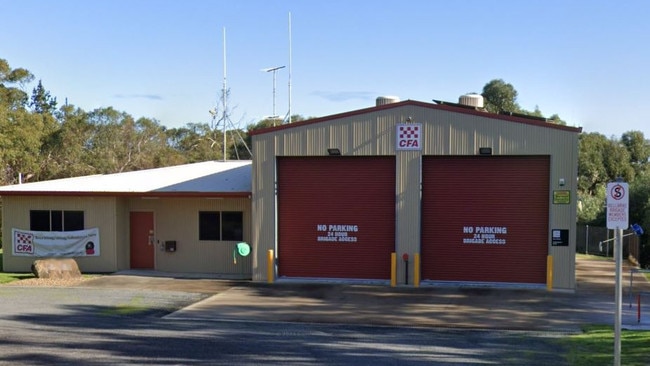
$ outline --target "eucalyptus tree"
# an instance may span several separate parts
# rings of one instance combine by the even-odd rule
[[[504,111],[508,112],[519,113],[521,109],[517,101],[518,93],[512,84],[508,83],[501,79],[494,79],[487,83],[483,88],[481,95],[484,97],[485,103],[484,105],[487,111],[494,113],[498,113]]]
[[[88,114],[88,119],[91,129],[84,144],[87,148],[86,163],[91,166],[99,173],[116,173],[120,172],[153,168],[163,166],[177,161],[176,157],[167,161],[170,151],[167,147],[167,136],[164,129],[157,121],[145,118],[135,119],[128,113],[115,110],[111,107],[95,109]]]
[[[43,153],[42,165],[43,179],[53,179],[95,174],[99,172],[91,165],[88,163],[87,155],[89,150],[88,142],[94,133],[94,127],[90,124],[88,114],[83,110],[72,105],[63,105],[58,112],[60,123],[58,128],[47,136],[44,141],[42,149]]]
[[[24,109],[28,102],[28,95],[22,88],[28,83],[32,81],[34,77],[32,73],[23,68],[18,68],[12,69],[6,60],[0,58],[0,105],[11,110]]]
[[[630,156],[630,162],[636,174],[641,174],[643,171],[648,169],[650,154],[650,141],[645,139],[643,132],[639,131],[628,131],[621,136],[621,141],[628,151]]]
[[[591,224],[604,224],[605,185],[609,182],[621,178],[629,182],[633,181],[635,177],[635,172],[632,166],[629,152],[621,141],[613,137],[609,139],[600,133],[582,133],[579,138],[578,165],[578,180],[577,187],[579,199],[578,216],[579,222]]]
[[[170,129],[166,131],[169,146],[179,152],[189,163],[212,160],[219,160],[223,159],[222,146],[223,136],[222,132],[211,127],[205,123],[188,123],[186,127]]]

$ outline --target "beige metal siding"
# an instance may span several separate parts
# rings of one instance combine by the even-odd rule
[[[272,249],[277,256],[276,237],[276,192],[275,183],[276,179],[275,164],[274,135],[268,134],[253,139],[253,151],[254,157],[252,163],[252,198],[251,203],[253,216],[251,223],[253,228],[251,241],[252,247],[252,264],[253,280],[260,281],[267,279],[267,252]]]
[[[128,198],[124,197],[118,197],[116,200],[116,208],[115,212],[116,222],[116,243],[115,243],[117,258],[117,270],[125,270],[130,269],[130,264],[129,260],[130,250],[129,219],[128,202]]]
[[[318,156],[327,155],[327,147],[338,147],[344,155],[396,155],[397,185],[397,250],[399,254],[417,252],[419,247],[419,189],[420,169],[420,155],[477,155],[479,147],[491,147],[494,155],[551,155],[551,191],[555,188],[558,177],[566,177],[566,189],[571,189],[572,201],[571,205],[552,205],[552,191],[548,196],[551,201],[549,224],[552,228],[569,227],[572,231],[570,248],[550,248],[550,232],[549,237],[549,253],[555,256],[554,287],[575,289],[574,273],[575,225],[575,182],[573,177],[577,177],[577,132],[556,129],[496,119],[480,116],[409,105],[343,117],[323,122],[303,125],[253,136],[253,197],[252,204],[255,215],[252,219],[253,235],[252,242],[256,256],[253,262],[253,280],[266,280],[266,254],[269,249],[276,250],[275,224],[275,156]],[[395,127],[397,123],[404,123],[410,118],[413,123],[421,123],[423,127],[422,152],[395,152]]]
[[[397,266],[397,279],[398,283],[404,283],[406,265],[402,259],[402,255],[405,253],[409,255],[410,261],[408,267],[409,273],[408,278],[410,283],[413,283],[414,273],[413,257],[415,253],[420,253],[420,226],[421,228],[420,201],[421,194],[420,191],[420,175],[421,171],[420,166],[420,154],[416,151],[399,151],[397,155],[396,188],[396,248],[398,257]]]
[[[550,182],[551,192],[551,208],[549,225],[551,229],[569,229],[569,247],[550,246],[549,254],[553,257],[553,288],[574,289],[576,285],[575,272],[576,234],[577,200],[577,187],[578,135],[572,136],[574,141],[570,145],[575,147],[569,151],[563,151],[563,154],[557,154],[552,156],[551,165],[552,165]],[[553,204],[553,199],[552,195],[554,190],[570,190],[571,204]],[[560,185],[560,179],[564,179],[564,186]],[[549,242],[552,240],[549,235]]]
[[[155,257],[155,269],[160,271],[171,272],[202,273],[211,273],[224,275],[235,278],[251,278],[251,256],[244,258],[238,256],[236,265],[234,262],[233,252],[238,241],[200,241],[198,237],[199,229],[198,221],[199,211],[243,211],[244,230],[243,241],[250,242],[250,225],[251,219],[250,200],[246,198],[233,199],[191,198],[165,198],[153,199],[131,198],[128,203],[128,211],[146,211],[154,213],[154,221],[156,246]],[[164,247],[165,241],[176,241],[177,248],[176,252],[165,252]]]
[[[29,210],[79,210],[84,211],[85,228],[99,228],[100,240],[100,256],[76,258],[78,264],[82,272],[113,272],[118,269],[117,260],[117,252],[115,246],[117,225],[116,220],[116,205],[115,198],[109,197],[76,197],[7,196],[3,198],[3,241],[4,245],[3,256],[4,270],[10,272],[31,272],[31,265],[37,257],[12,256],[12,245],[11,228],[29,230],[30,221],[29,216]]]

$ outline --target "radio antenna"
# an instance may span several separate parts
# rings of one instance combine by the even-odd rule
[[[289,12],[288,19],[289,43],[289,67],[288,74],[289,72],[288,79],[288,123],[290,124],[292,121],[292,88],[291,84],[292,68],[292,41],[291,18],[291,12]]]
[[[227,85],[227,68],[226,45],[226,29],[224,26],[223,31],[223,83],[221,93],[221,116],[217,118],[218,110],[218,102],[216,108],[210,111],[212,118],[212,129],[216,130],[219,123],[223,123],[223,161],[227,161],[227,129],[230,123],[231,135],[234,145],[234,149],[237,159],[239,159],[239,155],[235,134],[238,137],[240,142],[251,157],[252,153],[241,135],[230,119],[228,108],[228,103],[229,91]],[[216,143],[216,141],[211,139],[213,147]]]

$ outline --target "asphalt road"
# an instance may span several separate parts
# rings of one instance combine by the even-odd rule
[[[576,331],[580,324],[612,320],[611,263],[580,263],[578,289],[575,294],[493,289],[394,289],[350,286],[298,285],[266,286],[205,280],[165,279],[122,276],[107,276],[95,282],[88,281],[85,287],[30,287],[0,286],[0,365],[257,365],[261,364],[328,365],[566,365],[563,337]],[[623,309],[631,315],[634,309]]]
[[[563,365],[561,333],[440,329],[305,323],[179,320],[163,319],[155,311],[145,314],[117,315],[111,306],[95,304],[90,301],[71,302],[67,296],[76,296],[68,288],[50,289],[48,296],[61,299],[60,303],[48,310],[42,305],[20,309],[2,301],[0,323],[0,365],[181,365],[203,364],[216,365],[437,365]],[[115,300],[131,303],[133,294],[144,302],[151,301],[165,306],[178,305],[178,295],[150,298],[146,295],[123,293],[118,296],[111,294]],[[39,289],[26,289],[18,290],[25,299],[34,298]],[[0,296],[5,300],[5,292],[0,290]],[[102,293],[91,293],[89,299]]]
[[[287,365],[483,365],[488,364],[511,365],[564,365],[563,346],[559,339],[567,333],[553,332],[427,328],[303,322],[222,320],[175,318],[167,315],[207,297],[205,293],[151,289],[60,287],[51,288],[0,286],[0,365],[190,365],[194,364],[219,365],[251,365],[268,364]]]

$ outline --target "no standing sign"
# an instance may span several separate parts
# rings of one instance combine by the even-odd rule
[[[607,229],[627,229],[629,226],[629,188],[627,183],[619,182],[607,183]]]

